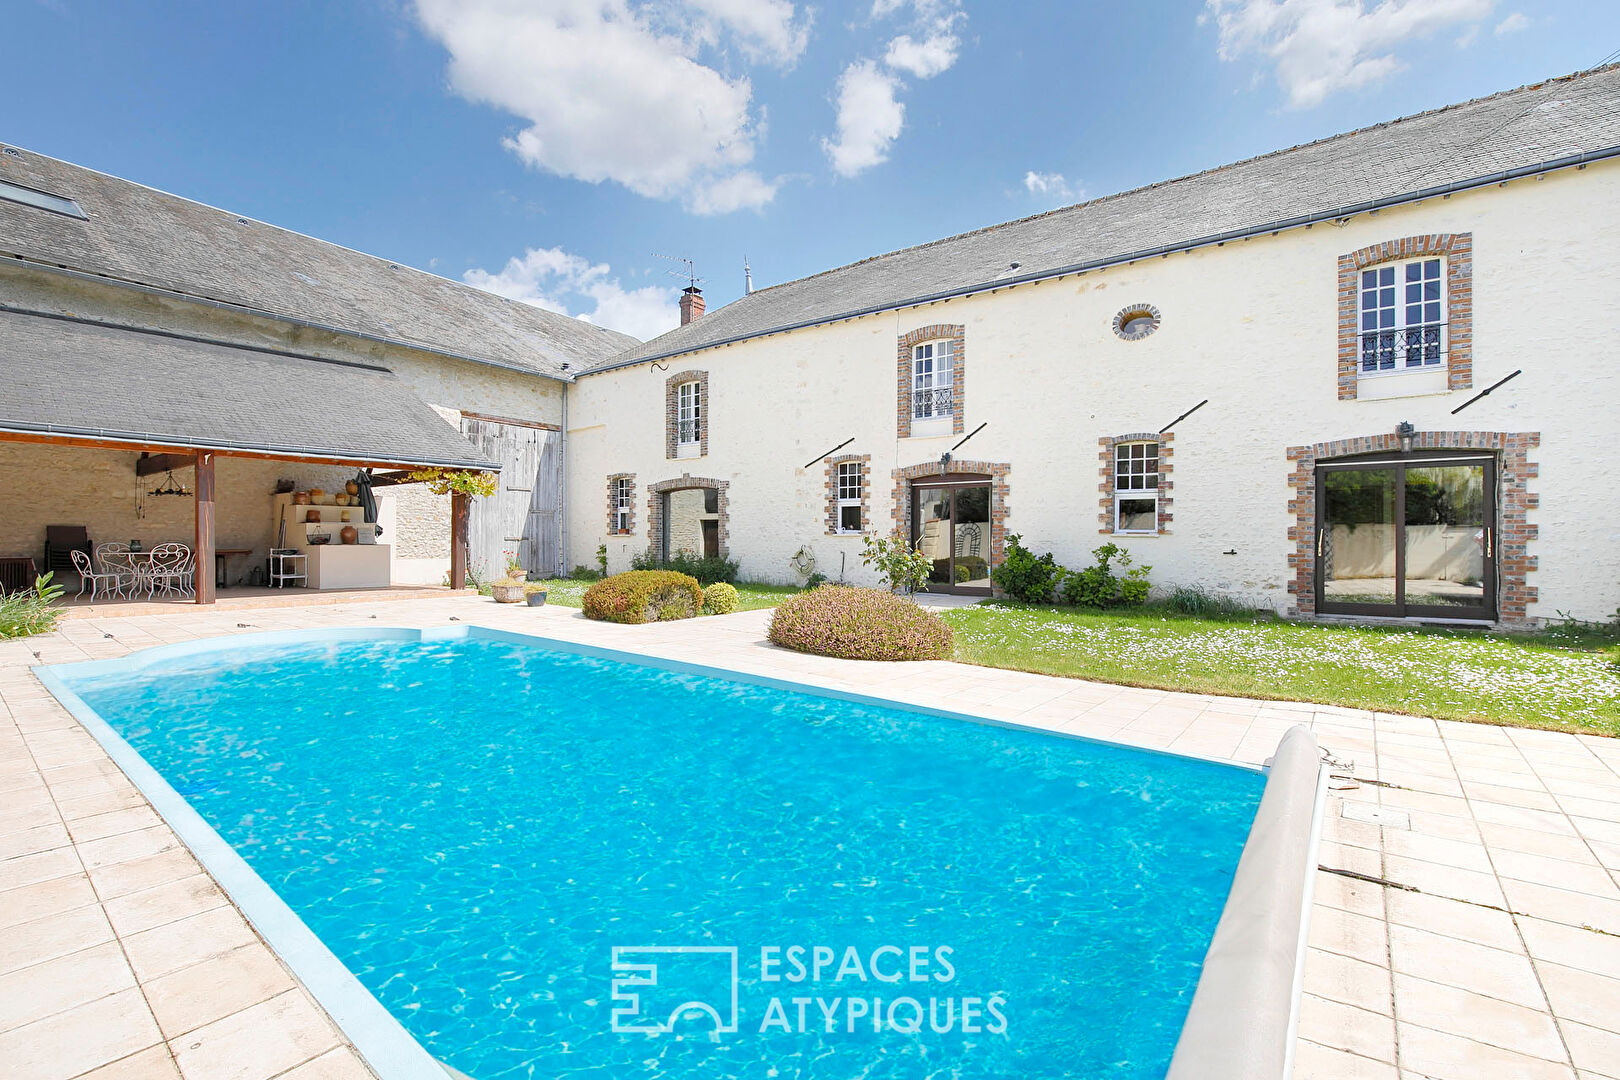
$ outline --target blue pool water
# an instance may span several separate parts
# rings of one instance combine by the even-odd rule
[[[1263,787],[1263,776],[1237,768],[768,688],[476,636],[448,641],[320,640],[175,656],[117,674],[65,673],[64,680],[194,806],[432,1053],[478,1080],[514,1077],[817,1078],[1031,1077],[1160,1078],[1166,1068]],[[684,1013],[671,1034],[621,1033],[613,1027],[658,1024],[669,1007],[698,999],[729,1012],[727,953],[621,954],[620,960],[658,960],[659,983],[634,1001],[615,997],[614,947],[737,947],[737,1031],[716,1035],[714,1018]],[[791,947],[802,948],[804,979],[792,982]],[[833,958],[814,980],[816,945]],[[761,965],[761,947],[777,946],[778,963]]]

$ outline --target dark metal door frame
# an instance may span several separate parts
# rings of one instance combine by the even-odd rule
[[[1333,459],[1317,463],[1314,476],[1316,516],[1314,591],[1318,614],[1346,614],[1418,619],[1476,619],[1494,622],[1498,616],[1498,545],[1499,503],[1497,488],[1497,458],[1493,455],[1439,449],[1394,455],[1383,453],[1356,458]],[[1483,539],[1482,564],[1483,606],[1406,604],[1406,470],[1445,466],[1483,467]],[[1328,527],[1325,473],[1346,471],[1392,471],[1395,475],[1394,507],[1395,603],[1391,605],[1336,603],[1325,599],[1325,540]]]
[[[914,548],[921,538],[921,523],[917,509],[918,504],[916,493],[920,490],[952,489],[953,493],[950,503],[948,582],[928,581],[928,592],[974,596],[991,596],[994,589],[979,587],[967,587],[956,584],[956,517],[958,501],[954,493],[957,489],[985,487],[992,501],[991,477],[985,474],[965,473],[946,473],[935,477],[921,478],[911,481],[911,506],[910,539]],[[983,557],[988,569],[990,564],[988,548],[989,535],[984,538],[987,550]]]

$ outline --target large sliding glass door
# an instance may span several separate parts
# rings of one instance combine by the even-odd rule
[[[1317,468],[1318,528],[1316,543],[1317,611],[1328,613],[1495,620],[1496,616],[1496,524],[1494,459],[1442,453],[1321,463]]]
[[[989,478],[952,473],[941,479],[915,482],[912,489],[912,542],[929,557],[932,563],[928,591],[988,595],[991,591],[989,572],[991,526]]]

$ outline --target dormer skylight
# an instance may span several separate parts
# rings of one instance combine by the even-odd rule
[[[72,199],[0,180],[0,198],[66,216],[87,220],[87,216],[76,202]]]

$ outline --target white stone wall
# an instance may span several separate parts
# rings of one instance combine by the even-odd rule
[[[1620,603],[1620,502],[1607,478],[1620,409],[1620,378],[1614,359],[1620,302],[1615,285],[1620,236],[1620,164],[1602,164],[1276,235],[710,349],[671,362],[710,374],[709,453],[700,459],[665,460],[664,373],[645,365],[584,378],[571,390],[568,456],[570,564],[588,562],[605,538],[614,571],[650,542],[642,506],[635,538],[606,538],[605,476],[635,472],[639,489],[684,472],[730,480],[730,551],[747,579],[794,581],[788,560],[802,544],[816,553],[820,570],[837,577],[842,553],[855,580],[872,581],[858,564],[859,538],[824,535],[824,473],[804,464],[853,436],[841,453],[872,454],[872,517],[879,531],[891,528],[892,468],[938,459],[959,437],[896,438],[895,339],[920,325],[965,325],[966,431],[989,425],[956,453],[957,458],[1011,463],[1008,529],[1068,566],[1087,565],[1099,536],[1098,438],[1161,428],[1206,397],[1210,403],[1175,428],[1173,524],[1166,535],[1118,538],[1159,584],[1202,584],[1282,609],[1290,607],[1288,446],[1390,432],[1407,419],[1423,430],[1541,432],[1530,489],[1540,498],[1528,583],[1540,591],[1530,616],[1608,618]],[[1424,379],[1385,381],[1382,399],[1337,400],[1337,257],[1380,241],[1438,232],[1472,232],[1474,247],[1474,390],[1446,392]],[[1140,302],[1162,311],[1161,329],[1143,341],[1123,342],[1110,329],[1116,312]],[[1525,374],[1457,416],[1450,410],[1517,368]]]

